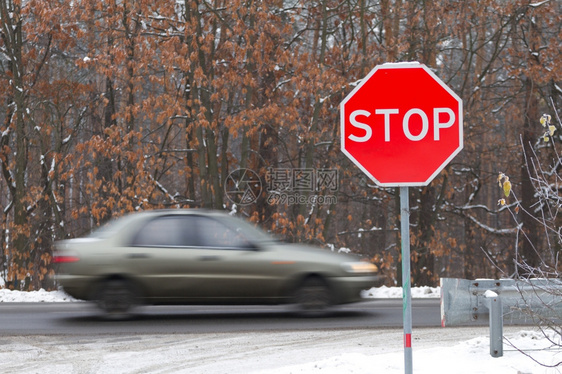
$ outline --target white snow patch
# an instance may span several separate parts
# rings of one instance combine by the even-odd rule
[[[365,298],[402,298],[403,291],[401,287],[389,287],[384,286],[380,287],[375,287],[368,290],[362,292],[362,296]],[[411,288],[411,292],[412,298],[440,298],[440,294],[441,290],[440,287],[431,287],[426,286],[422,287],[415,287]]]
[[[18,291],[1,288],[5,286],[4,280],[0,277],[0,303],[5,302],[67,302],[78,301],[61,290],[57,291],[47,291],[43,289],[36,291]]]
[[[0,302],[68,302],[77,301],[62,290],[54,291],[46,291],[42,289],[38,291],[32,291],[28,292],[22,291],[15,291],[2,288],[6,285],[4,281],[0,276]],[[374,287],[369,290],[363,291],[362,296],[365,298],[402,298],[402,287],[389,287],[383,286],[381,287]],[[413,287],[411,290],[412,298],[440,298],[440,287],[426,287]],[[339,251],[346,249],[342,248]]]

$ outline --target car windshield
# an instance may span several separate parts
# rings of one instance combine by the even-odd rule
[[[229,227],[237,232],[241,233],[248,239],[255,243],[275,242],[280,241],[272,236],[266,233],[252,224],[240,218],[232,217],[232,219],[229,219],[225,222]]]
[[[120,231],[124,227],[129,224],[129,222],[135,219],[135,215],[128,215],[130,216],[121,217],[110,220],[108,223],[93,230],[93,231],[87,236],[91,238],[102,239],[106,239],[112,236],[116,233]]]

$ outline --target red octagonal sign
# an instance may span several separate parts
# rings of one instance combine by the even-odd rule
[[[374,181],[380,186],[425,186],[459,153],[463,146],[462,100],[425,65],[418,63],[390,63],[376,66],[340,104],[341,116],[341,150]]]

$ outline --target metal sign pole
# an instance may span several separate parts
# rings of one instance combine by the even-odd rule
[[[409,187],[400,187],[401,224],[401,237],[402,259],[402,274],[403,296],[403,318],[404,340],[404,352],[405,374],[412,374],[412,319],[411,296],[411,285],[410,280],[411,276],[410,261],[410,242],[409,219]]]

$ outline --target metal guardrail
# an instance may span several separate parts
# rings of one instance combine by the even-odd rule
[[[488,310],[485,306],[486,291],[493,291],[502,299],[502,314],[504,323],[511,324],[532,325],[537,323],[537,317],[541,317],[562,320],[562,279],[532,279],[523,281],[510,279],[493,280],[485,279],[470,280],[454,278],[441,278],[441,316],[442,326],[461,326],[472,325],[479,322],[488,323]]]
[[[488,320],[490,328],[490,356],[495,357],[503,357],[503,327],[504,321],[511,324],[532,325],[541,324],[545,321],[558,323],[562,323],[562,279],[503,280],[470,280],[450,278],[441,278],[441,320],[442,327],[468,325]]]

